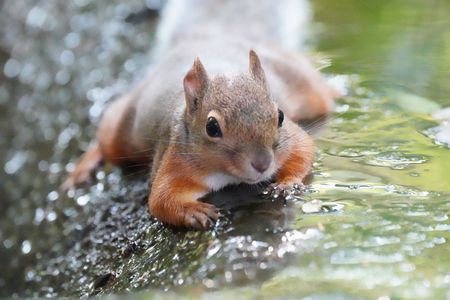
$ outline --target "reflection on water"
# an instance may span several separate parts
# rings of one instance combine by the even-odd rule
[[[1,194],[0,296],[77,296],[150,289],[145,295],[158,294],[161,289],[170,291],[165,296],[208,292],[211,298],[247,297],[260,298],[299,296],[346,298],[353,297],[450,298],[449,220],[450,202],[450,150],[432,141],[429,130],[439,125],[428,113],[450,104],[447,80],[450,68],[450,21],[446,14],[450,6],[446,1],[425,2],[421,1],[315,1],[317,49],[331,56],[334,64],[326,70],[332,74],[354,74],[335,78],[348,86],[349,94],[338,102],[335,114],[320,137],[318,159],[314,168],[314,180],[305,194],[284,199],[258,195],[252,188],[237,191],[231,187],[225,194],[214,195],[213,199],[228,210],[211,232],[190,232],[164,227],[149,216],[145,205],[147,190],[144,174],[125,173],[107,167],[97,174],[98,184],[63,197],[55,190],[71,160],[85,148],[96,130],[94,126],[105,104],[143,74],[149,62],[147,53],[152,44],[154,21],[146,8],[146,1],[102,1],[79,0],[64,4],[51,0],[32,5],[25,1],[6,1],[0,13],[2,71],[0,75],[0,190]]]

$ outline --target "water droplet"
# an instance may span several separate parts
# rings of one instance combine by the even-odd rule
[[[60,60],[61,64],[66,65],[64,66],[69,66],[73,64],[75,60],[75,57],[72,51],[70,50],[64,50],[60,55]]]
[[[11,78],[17,77],[20,73],[21,69],[21,65],[20,62],[15,59],[9,59],[4,66],[4,70],[3,70],[6,77]]]
[[[58,199],[59,195],[57,191],[52,191],[47,195],[47,199],[50,201],[56,201]]]
[[[443,237],[437,237],[433,238],[433,243],[436,244],[444,244],[446,241],[447,240]]]
[[[307,202],[302,205],[302,211],[305,213],[317,213],[321,211],[322,205],[322,201],[315,199],[314,200]]]
[[[438,231],[450,231],[450,224],[439,224],[435,226],[435,230]]]
[[[20,80],[21,82],[26,84],[30,84],[34,81],[36,74],[36,68],[33,63],[25,63],[20,73]]]
[[[47,214],[47,215],[46,219],[50,222],[52,222],[56,220],[57,218],[57,214],[53,211],[49,211]]]
[[[26,272],[25,278],[27,281],[31,281],[35,278],[36,274],[34,271],[30,271]]]
[[[336,242],[332,241],[331,242],[325,243],[323,246],[324,249],[328,249],[337,247],[339,245]]]
[[[43,90],[45,90],[49,88],[52,82],[52,77],[46,72],[40,72],[35,80],[36,88]]]
[[[31,244],[28,240],[24,240],[22,243],[21,248],[22,253],[25,254],[29,254],[32,248]]]
[[[78,205],[83,206],[87,204],[90,200],[90,196],[87,194],[85,195],[83,195],[77,198],[77,200],[76,200]]]
[[[231,282],[232,280],[232,273],[230,271],[226,271],[225,274],[225,279],[227,282]]]
[[[98,69],[93,69],[88,75],[87,80],[92,83],[96,83],[102,81],[104,77],[102,70]],[[107,90],[105,89],[100,89],[102,93],[102,96],[105,98],[107,97]],[[103,99],[103,103],[105,100],[105,99]]]
[[[400,264],[400,270],[404,272],[411,272],[415,270],[416,268],[414,264],[406,262]]]
[[[214,288],[216,284],[215,284],[214,280],[210,279],[203,279],[203,282],[202,280],[203,285],[209,289]]]
[[[13,241],[9,240],[10,239],[5,239],[3,242],[3,246],[7,249],[11,248],[14,244]]]
[[[29,12],[27,16],[26,23],[28,26],[32,27],[41,28],[44,24],[46,20],[47,16],[47,12],[39,6],[34,6]]]
[[[160,9],[162,4],[162,1],[160,0],[145,0],[145,4],[147,8],[152,9]]]
[[[49,171],[52,173],[59,173],[61,171],[61,167],[60,164],[56,163],[52,163],[51,165],[50,163]]]
[[[77,47],[80,43],[80,37],[78,33],[74,32],[69,32],[71,33],[67,34],[64,40],[65,44],[67,47],[72,49]]]
[[[221,244],[218,242],[215,243],[209,248],[206,256],[208,257],[206,258],[210,258],[217,254],[221,248]]]
[[[71,77],[70,73],[66,70],[60,70],[56,73],[55,78],[55,80],[57,84],[61,85],[65,85],[66,84],[70,81]]]
[[[420,155],[412,154],[408,154],[401,152],[384,152],[377,155],[368,158],[363,161],[368,165],[389,167],[392,169],[399,170],[407,168],[411,164],[421,164],[427,162],[427,160],[424,156]]]
[[[135,71],[136,71],[136,67],[137,67],[134,61],[135,60],[129,59],[125,62],[124,67],[124,68],[127,72],[132,73]]]
[[[91,1],[92,0],[74,0],[74,3],[79,7],[83,7],[88,5]]]
[[[291,194],[287,195],[285,198],[285,200],[290,201],[294,200],[295,198],[295,196]]]
[[[26,162],[28,157],[27,152],[21,151],[19,151],[6,163],[4,167],[4,171],[8,174],[14,174],[21,169]]]
[[[45,216],[45,211],[41,208],[37,208],[35,211],[34,224],[37,225],[38,225],[44,220]]]
[[[432,218],[436,221],[438,221],[440,222],[448,220],[448,216],[445,214],[441,214],[443,215],[437,215]]]
[[[39,170],[43,172],[44,172],[48,171],[49,165],[47,161],[44,160],[40,160],[42,161],[39,161],[38,166]]]

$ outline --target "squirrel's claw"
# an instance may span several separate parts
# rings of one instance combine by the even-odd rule
[[[83,156],[75,165],[75,169],[71,172],[69,176],[60,187],[61,192],[67,192],[69,189],[81,186],[85,184],[93,181],[97,169],[103,162],[103,155],[98,145],[94,144]]]
[[[81,173],[74,173],[70,175],[69,176],[60,186],[60,190],[64,193],[68,191],[73,188],[79,187],[86,184],[90,182],[92,182],[94,174],[91,172],[83,172]]]
[[[196,202],[195,205],[189,206],[191,207],[186,208],[184,219],[185,226],[191,227],[195,229],[202,230],[206,230],[212,227],[219,216],[218,209],[213,205],[206,203],[200,202]]]

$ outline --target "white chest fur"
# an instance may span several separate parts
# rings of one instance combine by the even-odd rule
[[[239,179],[233,176],[222,173],[213,173],[205,178],[204,180],[204,184],[208,186],[211,190],[216,191],[228,185],[232,184],[236,184],[242,181],[239,180]]]

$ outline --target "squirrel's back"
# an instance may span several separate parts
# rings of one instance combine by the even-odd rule
[[[308,33],[308,26],[311,14],[309,5],[306,0],[257,0],[185,0],[181,1],[173,0],[168,2],[164,8],[157,32],[157,46],[154,52],[155,57],[158,58],[179,43],[189,40],[219,40],[227,36],[244,39],[253,43],[273,43],[283,48],[291,50],[297,50],[303,45]]]
[[[149,132],[166,133],[173,124],[166,119],[174,115],[174,111],[182,112],[185,105],[184,101],[182,80],[192,64],[195,57],[199,57],[207,68],[209,77],[213,78],[218,75],[232,78],[248,72],[248,51],[253,48],[260,57],[266,72],[271,93],[290,118],[296,120],[317,116],[328,113],[332,105],[332,97],[330,88],[308,60],[298,53],[299,46],[304,43],[310,11],[307,0],[238,0],[188,0],[178,1],[172,0],[167,3],[163,11],[158,27],[156,45],[154,52],[155,64],[135,95],[137,107],[133,131],[134,140],[143,141],[143,136],[147,137]]]

